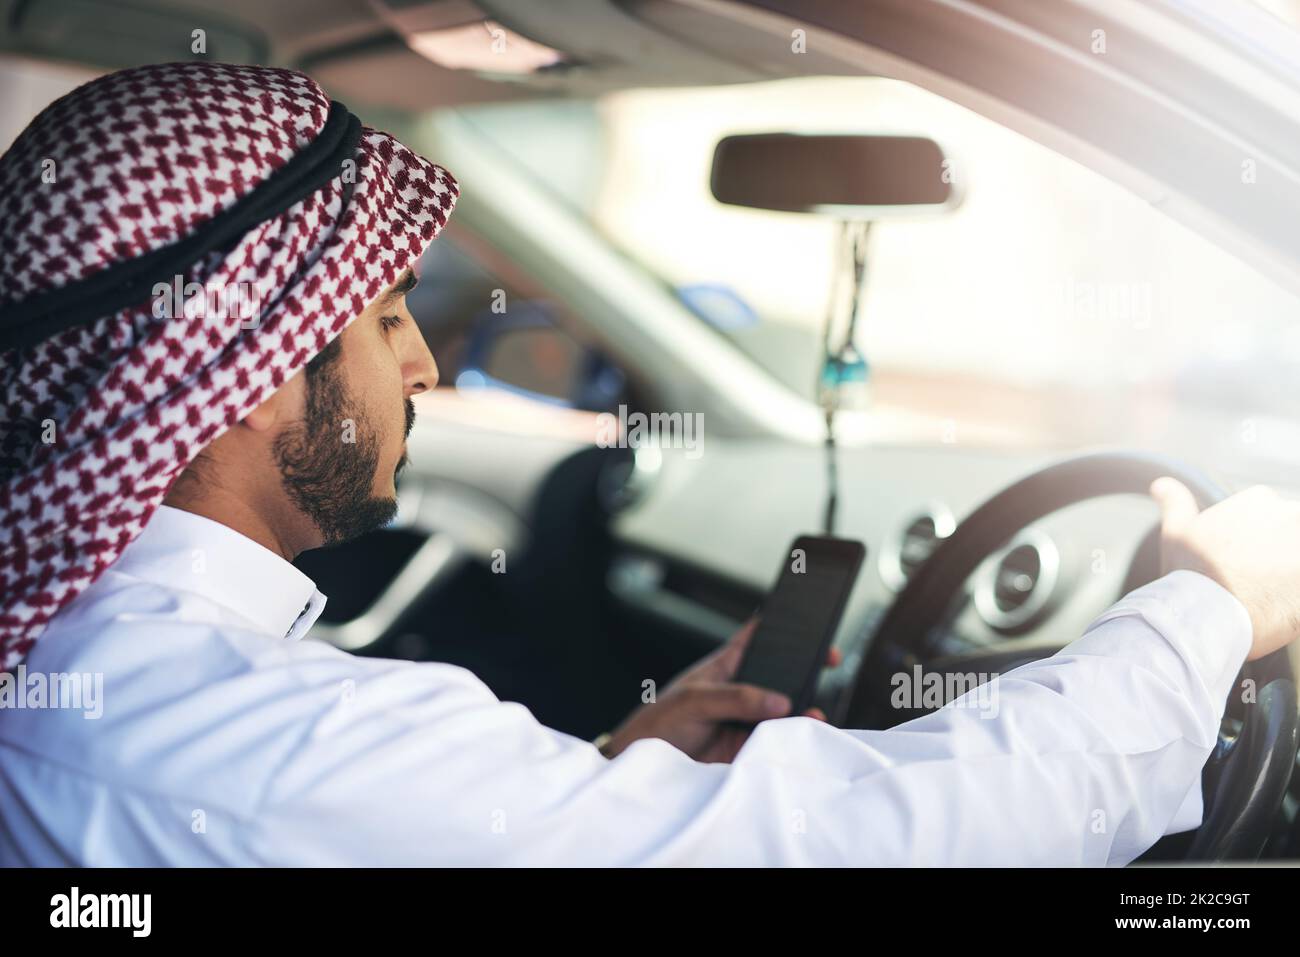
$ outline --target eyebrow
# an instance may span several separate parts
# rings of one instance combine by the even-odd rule
[[[380,296],[377,302],[378,309],[383,312],[392,306],[396,300],[410,291],[418,284],[418,278],[409,266],[398,278],[394,284]]]

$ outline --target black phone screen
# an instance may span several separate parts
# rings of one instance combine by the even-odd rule
[[[824,666],[843,611],[867,550],[861,542],[826,537],[802,536],[792,543],[774,589],[763,602],[758,624],[734,679],[739,682],[754,684],[785,693],[792,701],[795,715],[811,706],[818,676]]]

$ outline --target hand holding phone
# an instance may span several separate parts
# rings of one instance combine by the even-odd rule
[[[861,542],[821,536],[801,536],[793,542],[776,584],[763,603],[758,624],[734,678],[736,682],[754,684],[784,693],[793,701],[793,714],[801,714],[812,705],[818,676],[825,662],[848,599],[867,551]]]

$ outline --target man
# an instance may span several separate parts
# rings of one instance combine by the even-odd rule
[[[405,305],[416,259],[446,221],[457,191],[449,174],[353,119],[300,73],[244,67],[177,65],[129,70],[94,81],[45,110],[0,161],[0,340],[6,350],[0,509],[4,666],[48,679],[103,676],[94,710],[28,705],[0,712],[0,864],[1115,864],[1130,861],[1162,835],[1200,824],[1200,774],[1241,662],[1279,648],[1296,635],[1299,507],[1257,490],[1198,514],[1189,492],[1170,480],[1159,484],[1169,575],[1118,603],[1063,653],[1000,678],[997,718],[953,706],[887,732],[843,731],[789,711],[782,697],[731,682],[747,632],[632,716],[602,750],[542,726],[459,667],[357,658],[303,637],[325,600],[289,562],[300,551],[355,536],[391,519],[414,395],[435,385],[438,371]],[[254,294],[251,315],[229,316],[212,295],[245,282]],[[189,296],[150,290],[173,269]],[[746,741],[733,724],[761,722]],[[58,174],[36,186],[47,159]]]

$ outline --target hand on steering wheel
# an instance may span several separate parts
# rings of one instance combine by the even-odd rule
[[[1102,496],[1125,493],[1146,494],[1158,478],[1173,477],[1182,485],[1160,485],[1167,515],[1172,511],[1169,558],[1209,574],[1239,597],[1250,613],[1256,636],[1251,657],[1238,680],[1251,680],[1259,691],[1253,703],[1245,704],[1239,733],[1223,730],[1202,774],[1206,813],[1187,854],[1196,859],[1258,857],[1279,811],[1295,761],[1299,729],[1294,672],[1284,647],[1300,618],[1300,600],[1272,602],[1253,592],[1256,577],[1267,582],[1278,576],[1259,565],[1269,558],[1242,553],[1242,537],[1233,535],[1233,517],[1209,508],[1227,497],[1224,491],[1200,473],[1173,460],[1137,453],[1102,453],[1073,458],[1038,471],[994,496],[965,519],[909,580],[879,624],[853,682],[844,726],[862,728],[888,726],[895,717],[885,707],[892,673],[925,660],[922,643],[947,612],[954,597],[981,562],[1024,527],[1067,505]],[[1019,649],[1009,659],[1006,650],[991,649],[944,662],[960,671],[994,671],[1054,652]],[[1295,535],[1279,534],[1280,547],[1293,547]],[[1300,528],[1300,504],[1286,518]],[[1231,555],[1210,559],[1209,552],[1231,551]],[[1262,489],[1245,495],[1272,495]]]

